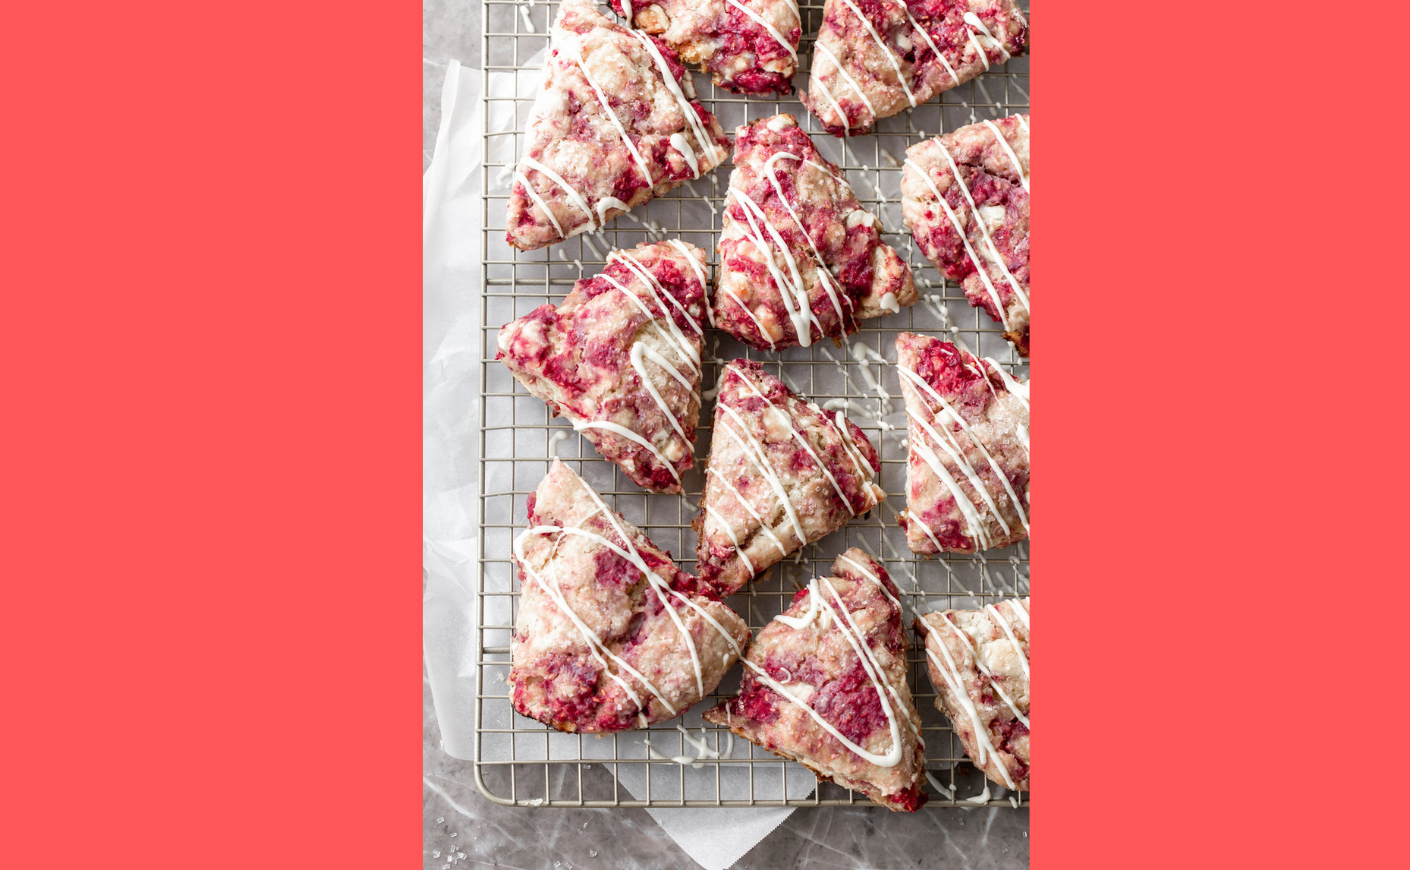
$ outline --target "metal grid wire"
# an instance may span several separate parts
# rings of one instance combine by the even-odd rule
[[[510,556],[512,537],[526,525],[526,502],[557,454],[613,506],[693,574],[696,537],[692,529],[710,442],[711,402],[701,409],[694,469],[683,475],[683,497],[645,493],[531,396],[494,359],[497,328],[545,303],[559,304],[576,280],[598,273],[609,250],[676,237],[706,250],[713,271],[730,166],[648,203],[599,231],[525,254],[504,241],[511,170],[521,152],[532,98],[520,98],[519,73],[538,70],[558,3],[484,0],[484,134],[480,493],[480,540],[475,770],[480,789],[495,802],[525,806],[814,806],[868,804],[866,798],[831,783],[819,783],[809,796],[793,792],[780,759],[745,741],[733,740],[733,756],[685,765],[622,752],[623,740],[640,739],[638,731],[588,739],[595,750],[609,745],[608,757],[585,752],[583,734],[561,734],[513,712],[508,693],[509,647],[520,592]],[[848,416],[865,430],[882,459],[878,483],[890,494],[885,504],[772,568],[728,601],[755,633],[788,606],[795,591],[828,570],[837,554],[856,545],[881,558],[903,594],[904,620],[937,609],[971,608],[1030,591],[1028,542],[979,555],[919,559],[909,552],[895,518],[905,501],[905,418],[895,361],[894,337],[901,330],[948,336],[1024,375],[1028,369],[986,314],[969,306],[958,287],[944,280],[916,249],[899,213],[901,161],[908,146],[975,121],[1028,111],[1028,59],[1015,58],[923,105],[878,122],[874,132],[842,141],[826,133],[795,97],[770,99],[734,95],[694,73],[697,95],[731,136],[738,125],[785,111],[793,114],[825,156],[844,170],[861,204],[883,221],[883,239],[910,262],[923,301],[897,314],[869,321],[840,349],[827,341],[774,353],[756,352],[717,331],[708,331],[703,386],[716,383],[722,359],[757,358],[807,400],[848,400]],[[928,769],[951,792],[948,797],[927,783],[931,806],[976,806],[984,785],[943,715],[936,711],[922,646],[912,633],[909,681],[921,717]],[[806,88],[811,45],[822,20],[823,0],[802,0],[803,32],[795,87]],[[652,746],[664,756],[697,755],[671,720],[646,730]],[[724,797],[719,772],[727,765],[748,766],[748,798]],[[619,766],[647,765],[647,798],[637,801],[617,781]],[[735,694],[741,669],[736,667],[694,713]],[[989,806],[1028,806],[1027,798],[988,784]],[[686,799],[688,775],[694,788],[714,780],[713,800]],[[708,745],[723,750],[728,730],[706,724]],[[504,130],[491,130],[491,109],[514,120]],[[767,783],[783,800],[757,799],[755,787]]]

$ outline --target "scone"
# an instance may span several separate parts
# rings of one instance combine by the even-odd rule
[[[603,457],[619,465],[637,485],[656,492],[679,493],[681,472],[692,467],[695,436],[700,406],[701,350],[703,343],[705,256],[701,250],[677,239],[609,253],[607,265],[597,277],[579,280],[560,306],[546,304],[499,329],[497,358],[531,394],[543,400],[554,415],[562,414],[592,443]]]
[[[730,595],[784,557],[842,527],[854,517],[864,515],[886,497],[874,482],[880,459],[862,431],[838,412],[827,412],[798,398],[782,381],[765,372],[757,361],[735,360],[725,365],[715,412],[701,513],[692,524],[698,536],[696,573],[722,597]]]
[[[544,85],[532,108],[508,206],[507,241],[520,250],[536,249],[603,226],[606,222],[713,169],[726,157],[728,141],[715,118],[696,100],[691,78],[670,47],[643,33],[624,28],[603,16],[591,0],[562,0],[552,31]]]
[[[792,115],[782,114],[737,128],[731,178],[718,248],[720,265],[711,302],[712,324],[760,351],[809,344],[822,337],[838,338],[856,332],[862,320],[896,312],[918,300],[910,269],[896,251],[880,240],[880,222],[860,205],[844,175],[820,154]]]
[[[805,105],[833,135],[845,136],[869,130],[877,120],[924,103],[939,93],[965,82],[1026,51],[1029,24],[1013,0],[826,0],[823,23],[816,41]]]
[[[797,46],[801,37],[801,21],[796,0],[637,0],[611,0],[612,9],[632,20],[636,27],[660,39],[677,51],[682,59],[711,75],[714,84],[739,94],[786,94],[792,91],[791,80],[798,66]]]
[[[1030,729],[1029,599],[1007,599],[978,610],[954,610],[929,613],[914,622],[915,629],[924,642],[930,679],[937,693],[936,706],[949,717],[968,757],[994,782],[1012,790],[1029,791]]]
[[[511,650],[510,688],[514,710],[563,732],[619,732],[679,716],[715,689],[749,635],[743,619],[674,565],[669,553],[661,551],[645,535],[605,505],[599,496],[561,462],[557,460],[528,502],[529,528],[514,541],[514,555],[522,590]]]
[[[994,121],[983,121],[913,146],[907,152],[901,184],[903,217],[925,257],[948,279],[959,283],[971,305],[983,308],[993,320],[1002,324],[1006,336],[1024,358],[1030,354],[1030,251],[1029,116],[1016,115]]]
[[[907,507],[899,516],[912,552],[929,555],[941,552],[971,553],[1015,543],[1029,536],[1029,409],[1027,384],[1018,382],[992,361],[982,360],[946,341],[902,332],[896,338],[897,360],[908,418]]]
[[[706,721],[729,727],[736,734],[784,758],[801,762],[818,776],[859,792],[891,810],[915,811],[928,800],[921,788],[924,777],[924,746],[920,736],[920,720],[906,680],[909,644],[902,623],[897,590],[882,566],[855,547],[836,559],[829,577],[818,577],[796,595],[791,607],[763,628],[747,649],[740,695],[705,712]]]

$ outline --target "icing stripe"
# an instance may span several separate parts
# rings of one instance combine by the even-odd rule
[[[971,261],[988,291],[994,303],[1005,331],[1010,330],[1005,309],[983,263],[975,253],[962,226],[957,217],[939,191],[937,186],[926,171],[908,157],[903,163],[913,168],[922,178],[935,196],[960,238]],[[975,220],[981,219],[975,214]]]
[[[992,259],[999,267],[1008,281],[1025,310],[1031,310],[1027,295],[1018,281],[1011,273],[992,239],[985,220],[980,216],[978,207],[966,183],[959,172],[958,168],[943,139],[936,139],[939,149],[951,168],[953,178],[957,181],[964,196],[971,208],[974,221],[979,228],[982,236],[992,255]]]
[[[552,211],[534,189],[525,176],[516,168],[513,175],[514,179],[520,182],[531,200],[536,206],[545,213],[559,237],[565,237],[562,228]]]
[[[736,0],[728,0],[729,4],[735,7],[766,29],[779,45],[789,52],[790,56],[796,63],[798,59],[796,51],[793,47],[782,35],[779,31],[755,12]],[[791,7],[796,11],[796,3]],[[801,17],[799,23],[801,24]]]
[[[541,173],[562,188],[573,204],[585,213],[588,217],[588,223],[589,227],[595,227],[594,219],[595,215],[578,191],[574,188],[561,176],[553,170],[527,155],[523,155],[519,162]]]
[[[986,119],[982,121],[994,134],[999,143],[1013,164],[1025,191],[1029,191],[1029,179],[1022,166],[1016,154],[1002,133],[992,120]]]
[[[721,428],[732,436],[743,451],[765,476],[772,486],[787,514],[796,533],[800,546],[808,542],[791,500],[768,459],[767,455],[755,437],[749,431],[747,425],[735,410],[721,402],[717,407],[731,415],[749,440],[748,446],[732,426],[726,425]]]
[[[881,38],[872,23],[851,0],[841,0],[845,5],[859,18],[891,64],[897,75],[898,79],[911,107],[915,107],[917,103],[907,83],[895,53]]]

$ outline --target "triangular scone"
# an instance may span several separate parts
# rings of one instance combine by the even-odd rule
[[[1029,355],[1030,320],[1029,301],[1030,257],[1029,116],[1018,115],[969,125],[950,133],[909,147],[901,184],[903,217],[924,255],[945,277],[960,284],[970,304],[984,309],[993,320],[1003,325],[1006,336],[1024,358]]]
[[[630,15],[636,28],[663,39],[687,63],[698,65],[702,72],[710,74],[715,84],[736,93],[761,95],[775,93],[786,94],[792,91],[791,79],[798,66],[797,48],[802,32],[797,0],[630,0],[611,0],[610,5],[620,14]]]
[[[760,631],[747,649],[740,693],[703,714],[706,721],[728,727],[736,734],[784,758],[801,762],[819,777],[865,794],[875,802],[894,810],[916,811],[928,798],[921,790],[924,777],[924,745],[920,737],[920,719],[907,682],[909,647],[896,588],[881,565],[854,547],[835,560],[830,577],[818,577],[795,596],[792,606]]]
[[[560,306],[545,305],[499,329],[497,358],[531,394],[543,400],[554,415],[563,414],[606,458],[620,466],[638,485],[656,492],[680,493],[680,472],[691,468],[700,404],[700,355],[703,339],[705,252],[679,240],[641,245],[629,251],[612,251],[600,275],[578,281]]]
[[[991,360],[982,360],[946,341],[904,332],[896,338],[897,360],[908,418],[907,509],[898,516],[912,552],[929,555],[943,551],[965,553],[1007,546],[1029,537],[1029,422],[1028,385],[1017,381]]]
[[[710,170],[726,158],[728,141],[715,118],[696,101],[691,78],[671,48],[647,35],[621,27],[603,16],[591,0],[563,0],[553,28],[545,83],[530,112],[524,145],[508,206],[507,241],[520,250],[532,250],[602,226],[607,221]]]
[[[678,716],[713,691],[738,654],[749,634],[743,619],[676,566],[669,553],[659,550],[645,535],[605,505],[600,496],[557,459],[528,502],[529,528],[514,541],[514,555],[522,590],[512,646],[511,691],[515,710],[561,731],[604,732],[627,730]]]
[[[868,131],[875,121],[929,101],[932,97],[1025,52],[1029,25],[1014,0],[866,0],[825,0],[823,23],[816,41],[805,104],[831,134],[842,136]]]
[[[886,494],[873,481],[879,467],[878,455],[863,433],[839,412],[829,412],[798,398],[786,385],[753,361],[735,360],[723,366],[700,513],[692,525],[698,536],[697,575],[725,598],[784,557],[844,526],[852,517],[864,515],[883,500]]]
[[[937,693],[936,706],[949,717],[967,755],[993,782],[1015,790],[1029,791],[1030,678],[1029,671],[1029,599],[1007,599],[978,610],[956,610],[928,613],[913,624],[924,643],[930,679]]]
[[[737,128],[729,190],[718,249],[721,263],[710,306],[714,325],[758,350],[809,345],[822,336],[837,338],[857,331],[861,320],[897,311],[918,301],[909,265],[889,246],[880,241],[880,221],[861,207],[843,174],[820,154],[792,115],[782,114]]]

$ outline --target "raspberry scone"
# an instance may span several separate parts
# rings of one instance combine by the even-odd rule
[[[1005,335],[1024,358],[1029,355],[1030,200],[1029,185],[1029,116],[1016,115],[1001,119],[973,124],[908,148],[901,184],[903,217],[926,258],[947,278],[960,284],[970,304],[981,308],[1004,327]]]
[[[701,350],[703,342],[705,255],[700,249],[678,240],[640,245],[629,251],[613,250],[603,271],[593,278],[579,280],[560,306],[546,304],[499,329],[497,357],[531,394],[545,401],[553,415],[564,414],[606,459],[619,465],[636,484],[654,492],[679,493],[681,472],[692,467],[695,435],[700,406]]]
[[[810,93],[803,95],[805,104],[831,134],[842,136],[869,130],[875,121],[929,101],[933,96],[969,80],[1027,50],[1028,23],[1013,0],[827,0],[811,66]]]
[[[950,718],[967,755],[991,780],[1012,790],[1029,791],[1030,678],[1029,653],[1030,599],[1006,599],[978,610],[956,610],[928,613],[913,624],[924,643],[930,679],[937,692],[936,706]]]
[[[712,324],[758,350],[809,345],[823,335],[835,339],[857,331],[861,319],[877,317],[915,303],[917,296],[909,266],[891,247],[881,242],[879,220],[862,208],[844,176],[820,154],[792,115],[782,114],[737,128],[731,178],[719,249],[721,266],[711,304]]]
[[[761,95],[774,93],[787,94],[792,90],[791,80],[798,66],[797,48],[802,32],[797,0],[637,0],[610,0],[610,5],[646,33],[657,36],[677,51],[685,62],[698,65],[702,72],[710,74],[715,84],[736,93]]]
[[[798,398],[786,385],[753,361],[735,360],[724,366],[715,413],[700,514],[692,524],[698,536],[697,575],[723,598],[730,595],[784,557],[842,527],[854,517],[866,514],[886,497],[873,481],[879,468],[879,457],[861,430],[838,412],[827,412]]]
[[[661,551],[645,535],[605,505],[599,495],[557,459],[528,502],[529,528],[514,541],[514,555],[522,591],[512,644],[510,682],[513,706],[518,712],[561,731],[606,732],[625,730],[680,716],[713,690],[738,657],[749,632],[741,617],[676,567],[668,552]]]
[[[818,577],[796,595],[790,608],[763,628],[747,649],[740,693],[706,712],[704,718],[784,758],[800,762],[821,778],[863,793],[873,801],[892,810],[916,811],[928,799],[921,789],[924,776],[924,746],[920,736],[920,719],[907,682],[909,644],[903,626],[897,590],[882,566],[855,547],[837,558],[828,577]]]
[[[896,338],[897,360],[908,418],[907,509],[898,515],[911,551],[926,555],[945,552],[970,553],[1015,543],[1029,536],[1029,408],[1027,384],[1018,382],[991,360],[982,360],[945,341],[902,332]]]
[[[726,156],[728,142],[717,120],[696,101],[692,81],[672,49],[643,33],[623,28],[602,15],[591,0],[563,0],[553,28],[545,83],[532,108],[508,206],[507,241],[520,250],[533,250],[600,227],[607,221],[716,167]]]

